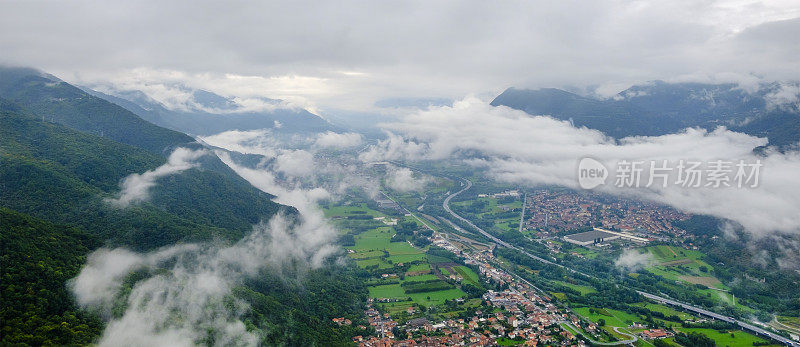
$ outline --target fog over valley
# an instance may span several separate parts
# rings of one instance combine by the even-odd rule
[[[794,1],[714,0],[710,1],[482,2],[169,2],[0,2],[0,345],[194,346],[329,345],[388,346],[446,345],[605,346],[800,346],[800,115],[800,6]]]

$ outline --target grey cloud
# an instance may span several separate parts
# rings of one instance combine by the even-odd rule
[[[798,48],[793,35],[800,9],[796,1],[721,1],[635,2],[610,0],[590,3],[575,1],[549,2],[364,2],[350,1],[322,4],[315,2],[224,3],[208,2],[103,2],[3,2],[0,6],[0,42],[7,63],[34,65],[57,73],[71,81],[110,81],[139,67],[185,75],[189,80],[202,80],[204,76],[240,76],[227,83],[210,84],[210,90],[230,97],[242,92],[236,84],[249,83],[249,78],[283,78],[281,86],[265,91],[267,97],[292,96],[325,107],[370,109],[375,101],[388,97],[433,97],[456,98],[469,93],[496,92],[512,85],[523,87],[622,84],[693,74],[738,73],[744,75],[755,74],[768,79],[799,79]],[[293,78],[310,78],[299,88],[291,88]]]
[[[760,185],[756,188],[743,188],[683,187],[670,184],[665,188],[660,185],[636,189],[615,187],[613,173],[605,185],[598,187],[599,191],[617,195],[634,196],[670,205],[687,212],[712,215],[737,222],[753,234],[761,236],[776,232],[800,233],[800,183],[794,178],[800,170],[800,154],[771,152],[764,156],[754,155],[753,148],[766,144],[766,140],[720,128],[711,132],[699,129],[688,129],[679,133],[653,137],[631,137],[616,141],[595,130],[572,127],[569,123],[542,116],[535,117],[504,107],[493,107],[478,99],[468,98],[448,107],[433,108],[408,115],[403,121],[384,125],[395,132],[360,155],[366,162],[390,159],[418,160],[423,159],[458,159],[484,170],[489,176],[503,181],[530,185],[549,184],[578,188],[576,176],[577,162],[584,157],[596,158],[612,171],[621,160],[636,161],[667,160],[673,164],[682,159],[704,162],[723,160],[754,162],[761,159]]]

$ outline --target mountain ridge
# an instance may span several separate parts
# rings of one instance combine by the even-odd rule
[[[237,103],[233,100],[205,90],[200,89],[191,91],[193,103],[200,107],[189,107],[185,110],[171,109],[151,98],[144,92],[137,90],[118,91],[112,94],[102,92],[88,88],[83,89],[90,94],[118,104],[142,118],[154,124],[170,129],[193,135],[211,135],[230,130],[242,130],[274,129],[287,132],[311,133],[342,130],[321,117],[304,109],[299,109],[280,107],[280,100],[268,99],[258,99],[266,103],[275,104],[275,108],[271,110],[249,111],[241,109]]]
[[[506,106],[534,115],[548,115],[558,119],[570,121],[576,126],[584,126],[601,131],[610,136],[617,138],[632,136],[656,136],[677,132],[688,127],[699,127],[707,129],[725,126],[732,130],[770,139],[768,144],[782,148],[790,148],[800,140],[800,113],[794,104],[775,105],[775,99],[786,85],[792,86],[797,83],[782,84],[776,82],[762,84],[757,92],[749,92],[732,83],[711,84],[699,83],[669,83],[661,81],[654,81],[649,83],[633,86],[609,98],[597,99],[554,88],[546,88],[537,90],[508,88],[490,103],[494,106]]]

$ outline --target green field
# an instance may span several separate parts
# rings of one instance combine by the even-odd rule
[[[426,255],[421,253],[415,254],[408,254],[392,255],[387,258],[394,264],[401,263],[406,263],[416,261],[423,261],[426,259]]]
[[[595,293],[596,291],[593,287],[581,285],[574,284],[566,282],[560,281],[558,281],[554,282],[578,291],[582,295],[590,294],[591,293]]]
[[[575,247],[569,250],[570,254],[571,253],[573,252],[581,255],[588,259],[595,259],[600,254],[596,251],[588,248],[582,247]]]
[[[476,218],[492,221],[496,230],[502,233],[519,230],[519,219],[522,205],[522,201],[518,199],[510,203],[499,204],[497,199],[489,197],[482,197],[473,200],[456,202],[452,203],[453,206],[457,207],[459,211],[472,211]],[[511,216],[507,215],[509,211],[514,211]]]
[[[409,273],[423,272],[428,272],[432,271],[430,265],[426,263],[421,263],[423,264],[417,264],[411,265],[407,271]]]
[[[425,262],[427,257],[422,250],[415,248],[407,242],[389,242],[394,234],[394,229],[390,227],[381,227],[363,232],[354,236],[355,241],[355,245],[347,248],[355,252],[348,255],[355,260],[358,266],[364,268],[376,266],[380,269],[387,269],[392,268],[401,263],[407,263],[419,261]],[[431,267],[427,264],[414,264],[409,271],[429,271]]]
[[[376,251],[365,251],[356,253],[352,253],[351,252],[350,257],[357,260],[362,259],[366,259],[380,257],[384,255],[384,252],[375,250]]]
[[[695,328],[684,328],[679,326],[674,329],[684,333],[692,332],[696,332],[704,334],[715,341],[717,346],[753,346],[753,342],[761,343],[766,342],[764,339],[742,331],[736,330],[721,332],[713,329]],[[590,313],[590,308],[586,307],[573,308],[574,312],[586,318],[595,323],[602,319],[606,321],[606,327],[626,327],[635,322],[643,322],[644,320],[636,315],[612,309],[604,309],[594,308],[594,313]],[[695,317],[691,315],[662,305],[645,302],[634,304],[636,306],[644,307],[652,311],[659,312],[669,315],[675,315],[683,319],[690,319]],[[614,335],[613,330],[606,328],[605,330]]]
[[[405,277],[401,283],[412,283],[439,279],[431,273],[431,263],[438,262],[451,262],[450,259],[435,257],[428,258],[424,251],[413,246],[406,241],[398,242],[390,242],[395,233],[394,227],[375,224],[378,226],[354,235],[355,245],[347,248],[353,251],[347,255],[355,260],[357,265],[362,268],[372,269],[376,267],[389,273],[401,263],[414,263],[408,267],[407,273],[428,272],[428,274]],[[406,293],[400,283],[372,285],[368,287],[370,298],[389,298],[398,299],[411,298],[413,302],[380,303],[380,305],[390,311],[399,312],[403,311],[413,303],[428,306],[441,305],[446,300],[450,300],[466,296],[463,291],[450,285],[448,289],[416,293]],[[334,206],[326,209],[326,217],[340,217],[337,221],[344,229],[353,224],[374,223],[373,219],[348,219],[347,216],[358,215],[385,216],[379,212],[369,209],[363,204],[358,204],[351,206]],[[472,280],[477,281],[477,275],[465,267],[464,275]],[[378,278],[373,278],[372,283],[379,283],[389,281]]]
[[[386,285],[372,286],[368,287],[370,297],[375,298],[405,298],[409,297],[415,302],[425,306],[431,306],[443,304],[445,300],[450,300],[466,296],[464,292],[459,289],[455,288],[430,292],[414,293],[406,294],[400,284],[391,284]]]
[[[741,347],[748,346],[753,346],[753,342],[765,343],[765,340],[748,333],[738,330],[734,330],[727,332],[721,332],[712,329],[694,328],[675,328],[676,330],[687,333],[690,332],[696,332],[701,333],[714,340],[717,346],[728,346],[732,347],[741,346]]]
[[[432,292],[416,293],[408,294],[412,299],[414,301],[422,305],[429,306],[439,305],[443,304],[445,300],[451,300],[462,297],[467,295],[461,290],[457,288],[452,289]]]
[[[432,255],[427,255],[427,259],[430,264],[449,263],[453,261],[452,260],[448,258]]]
[[[611,309],[594,308],[595,312],[591,313],[589,307],[581,307],[577,308],[574,308],[573,311],[595,323],[596,323],[601,319],[605,320],[607,326],[618,327],[626,327],[635,322],[641,322],[642,320],[637,316],[629,313]]]
[[[368,287],[370,297],[377,298],[402,298],[409,297],[405,293],[400,284],[389,284],[391,285],[386,285],[372,286]]]
[[[728,290],[729,288],[716,279],[712,273],[713,267],[706,263],[702,260],[705,256],[702,252],[684,249],[675,246],[659,245],[644,248],[654,258],[654,263],[646,268],[650,272],[670,280],[686,282],[694,284],[700,284],[712,288]]]
[[[378,265],[376,266],[380,269],[385,269],[392,268],[395,266],[392,264],[390,264],[384,261],[383,259],[379,258],[371,258],[373,259],[360,260],[356,261],[356,264],[360,267],[365,268]]]
[[[462,277],[464,281],[471,283],[476,286],[480,286],[478,276],[473,270],[465,266],[457,266],[452,268]]]
[[[414,305],[414,301],[401,301],[403,302],[383,303],[380,304],[381,308],[392,315],[395,315],[399,313],[404,312],[410,307]]]
[[[430,274],[425,274],[427,275],[407,276],[403,281],[402,279],[402,283],[408,283],[419,282],[438,279],[438,277],[434,275]]]
[[[800,318],[796,317],[780,316],[776,317],[777,321],[784,325],[796,330],[800,330]]]
[[[495,340],[498,346],[514,346],[521,345],[526,342],[523,340],[514,340],[503,337],[499,338]]]
[[[364,203],[360,203],[347,206],[342,205],[338,206],[331,206],[324,209],[324,213],[326,218],[349,216],[347,215],[367,214],[373,217],[385,216],[385,215],[377,211],[370,209]]]
[[[390,238],[394,235],[394,231],[389,227],[380,227],[361,233],[362,234],[355,235],[356,245],[350,248],[357,252],[376,251],[383,251],[390,247]]]
[[[679,311],[667,306],[662,305],[648,302],[638,303],[632,305],[636,306],[643,307],[655,312],[659,312],[664,314],[667,316],[676,316],[684,320],[694,319],[696,317],[692,315],[685,312]]]

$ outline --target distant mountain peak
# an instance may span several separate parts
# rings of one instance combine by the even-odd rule
[[[609,98],[595,99],[555,88],[527,89],[509,88],[492,101],[493,106],[502,105],[527,112],[532,115],[546,115],[563,120],[569,120],[577,126],[585,126],[618,138],[637,135],[655,136],[676,132],[688,127],[700,127],[710,129],[725,125],[734,130],[761,137],[768,136],[771,145],[790,146],[800,141],[800,82],[768,82],[759,84],[758,88],[745,88],[735,83],[705,83],[691,82],[673,83],[656,80],[632,86]]]
[[[118,104],[148,121],[161,126],[193,135],[210,135],[231,130],[279,129],[283,132],[320,132],[341,130],[322,118],[306,110],[287,106],[280,100],[263,97],[245,98],[226,97],[204,89],[193,89],[184,85],[177,84],[169,86],[172,94],[177,95],[168,99],[155,97],[142,90],[120,90],[113,87],[104,87],[105,93],[93,92],[97,96]]]
[[[192,99],[195,104],[207,109],[226,110],[235,110],[240,107],[233,99],[224,97],[209,91],[200,89],[192,91]]]

